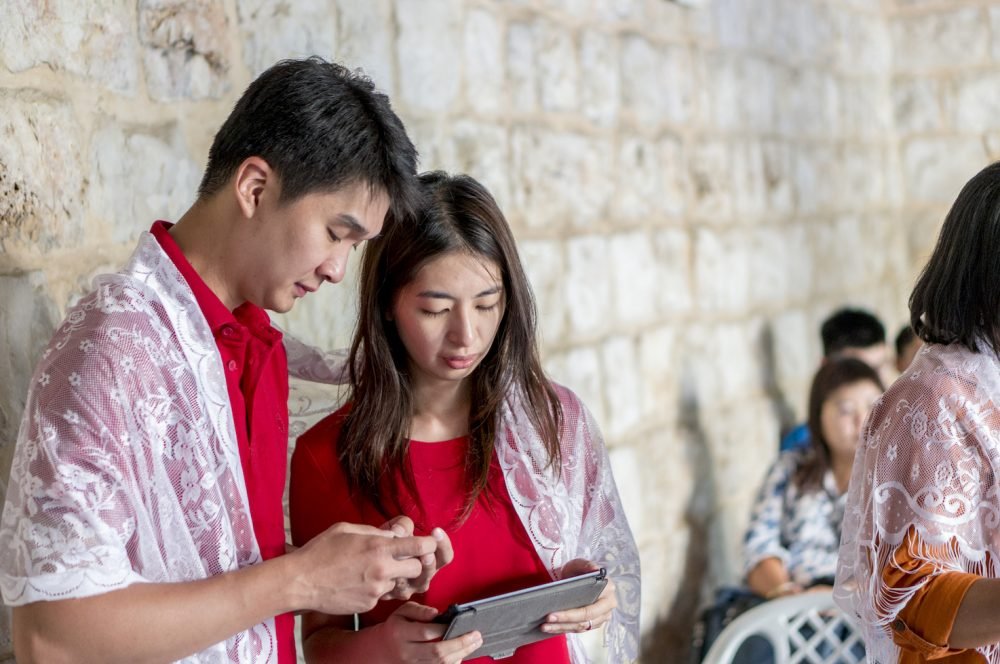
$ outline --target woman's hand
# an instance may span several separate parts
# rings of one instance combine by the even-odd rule
[[[482,639],[479,632],[475,631],[456,638],[443,641],[439,640],[444,634],[446,625],[428,622],[438,615],[437,609],[413,602],[407,602],[402,605],[383,623],[372,628],[373,632],[378,632],[378,637],[376,642],[380,644],[381,656],[379,661],[392,662],[416,662],[435,664],[458,664],[482,645]]]
[[[607,584],[595,602],[589,606],[557,612],[549,615],[546,622],[539,628],[544,632],[550,634],[578,633],[601,627],[609,621],[613,610],[618,606],[613,581],[609,579]],[[560,578],[569,578],[600,569],[598,565],[583,559],[575,559],[565,564],[560,572]]]

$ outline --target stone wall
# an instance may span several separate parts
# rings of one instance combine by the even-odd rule
[[[95,274],[122,263],[136,234],[156,218],[179,218],[193,196],[212,135],[245,85],[275,59],[315,53],[363,68],[389,93],[422,154],[422,167],[468,172],[486,182],[510,217],[538,298],[545,364],[554,377],[581,393],[603,427],[643,559],[645,661],[677,661],[685,651],[693,614],[710,587],[739,580],[739,542],[756,488],[775,453],[779,431],[803,416],[806,387],[819,357],[818,322],[842,302],[871,306],[894,328],[905,319],[905,299],[946,207],[963,181],[1000,151],[1000,103],[990,84],[1000,82],[1000,2],[836,0],[710,0],[680,4],[666,0],[310,0],[298,2],[161,0],[9,0],[0,6],[0,423],[0,474],[5,478],[32,365],[64,309]],[[342,346],[350,336],[354,306],[350,281],[304,301],[280,322],[294,333],[325,346]]]

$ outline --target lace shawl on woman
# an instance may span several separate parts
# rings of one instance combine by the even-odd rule
[[[584,558],[605,567],[616,584],[618,605],[607,627],[605,639],[611,662],[626,662],[637,660],[639,643],[640,575],[638,551],[622,507],[600,431],[584,404],[568,389],[555,385],[565,416],[561,438],[562,466],[555,471],[547,468],[548,453],[517,395],[508,396],[501,413],[502,426],[497,446],[497,454],[511,499],[540,558],[555,578],[563,565],[573,559]],[[577,663],[586,661],[578,635],[569,634],[572,659]]]
[[[0,530],[0,590],[7,605],[16,606],[36,601],[85,597],[127,587],[133,583],[191,581],[238,569],[261,561],[253,530],[224,374],[216,343],[188,285],[153,236],[145,232],[124,271],[96,278],[94,291],[72,308],[54,336],[34,374],[19,435]],[[276,662],[273,620],[267,620],[183,661],[193,662]],[[317,366],[322,354],[299,344],[287,344],[291,364],[313,378],[336,377],[336,370]]]
[[[890,635],[890,625],[917,590],[938,574],[950,571],[966,572],[990,578],[1000,578],[1000,496],[996,479],[1000,470],[1000,361],[990,350],[975,353],[958,345],[927,345],[904,375],[889,389],[871,413],[855,460],[844,523],[835,595],[842,608],[860,618],[870,662],[897,662],[900,654]],[[911,557],[932,563],[936,572],[908,588],[895,590],[884,583],[883,574],[912,525],[923,547],[910,547]],[[1000,662],[1000,649],[996,644],[977,649],[991,662]],[[926,558],[931,547],[938,558]]]

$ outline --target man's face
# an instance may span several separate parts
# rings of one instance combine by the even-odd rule
[[[835,354],[837,358],[847,357],[854,358],[864,362],[877,371],[885,385],[889,385],[894,380],[893,370],[890,365],[889,348],[884,342],[865,347],[851,347],[845,348]]]
[[[267,309],[281,313],[289,311],[297,299],[317,290],[325,282],[338,283],[343,279],[350,253],[359,244],[380,234],[389,205],[388,197],[383,193],[373,195],[368,187],[359,184],[345,187],[331,193],[311,193],[284,204],[278,204],[276,193],[261,200],[259,209],[249,221],[253,226],[245,244],[246,257],[244,274],[240,288],[242,299]]]

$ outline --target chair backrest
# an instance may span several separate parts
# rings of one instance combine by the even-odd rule
[[[773,649],[775,664],[854,664],[865,661],[865,649],[860,634],[846,616],[835,604],[830,591],[823,592],[815,591],[768,601],[742,614],[723,630],[703,660],[703,664],[730,664],[742,644],[751,636],[758,635],[769,641]]]

